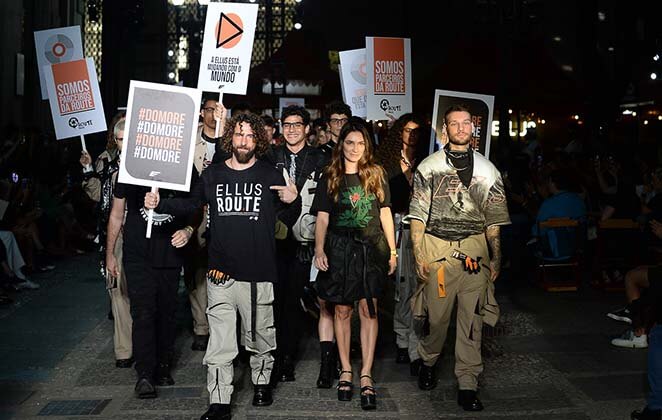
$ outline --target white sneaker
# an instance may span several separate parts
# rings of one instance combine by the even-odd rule
[[[41,288],[40,287],[40,285],[30,280],[27,279],[15,285],[20,289],[32,289],[32,290]]]
[[[611,344],[618,347],[629,348],[648,348],[647,338],[647,334],[643,334],[640,336],[636,336],[633,330],[627,330],[621,337],[615,338],[611,341]]]

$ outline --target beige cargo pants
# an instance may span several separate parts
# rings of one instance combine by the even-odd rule
[[[210,397],[210,404],[219,403],[229,405],[233,391],[233,359],[238,355],[237,340],[237,310],[240,316],[246,347],[251,353],[250,362],[252,373],[252,384],[257,385],[269,384],[274,359],[270,351],[276,350],[276,341],[273,310],[274,291],[272,282],[257,283],[257,295],[255,313],[255,341],[252,340],[251,319],[251,283],[231,280],[223,285],[217,285],[207,281],[208,304],[207,311],[210,330],[210,339],[203,362],[208,368],[207,380]]]
[[[425,365],[433,366],[439,357],[445,342],[453,308],[457,299],[457,330],[455,348],[455,372],[460,390],[476,390],[478,385],[478,376],[483,372],[483,364],[481,356],[481,338],[483,322],[480,309],[485,296],[490,274],[489,265],[489,255],[485,235],[473,235],[460,241],[445,241],[426,233],[423,238],[422,251],[431,270],[424,291],[430,325],[430,334],[419,341],[418,352]],[[463,262],[452,257],[453,251],[459,251],[474,259],[480,256],[481,271],[475,275],[464,270]],[[443,268],[444,285],[446,296],[440,297],[438,281],[439,268]]]

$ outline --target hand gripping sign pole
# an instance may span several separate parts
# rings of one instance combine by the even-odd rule
[[[153,223],[154,209],[149,209],[148,212],[147,228],[146,233],[146,238],[151,238],[151,235]],[[151,188],[151,192],[155,194],[158,192],[158,187],[154,186]]]
[[[215,139],[219,137],[221,122],[222,118],[215,118],[216,125],[215,126],[215,133],[214,135]],[[223,97],[223,93],[221,89],[219,92],[219,98],[218,102],[222,104]]]

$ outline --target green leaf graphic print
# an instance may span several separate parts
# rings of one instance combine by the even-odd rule
[[[367,196],[362,186],[353,186],[342,192],[342,196],[341,203],[349,207],[342,212],[338,218],[337,226],[349,228],[365,228],[373,217],[369,214],[376,196],[372,193]]]

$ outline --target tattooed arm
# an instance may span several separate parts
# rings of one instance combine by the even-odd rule
[[[420,220],[412,219],[410,223],[410,229],[413,252],[416,263],[416,269],[418,277],[418,281],[422,283],[426,282],[428,279],[429,269],[421,250],[422,243],[425,230],[425,225]]]
[[[501,264],[501,250],[500,225],[490,225],[487,229],[485,234],[492,254],[492,257],[490,261],[491,276],[490,277],[491,281],[495,282],[500,272]],[[412,235],[413,237],[413,230]]]

